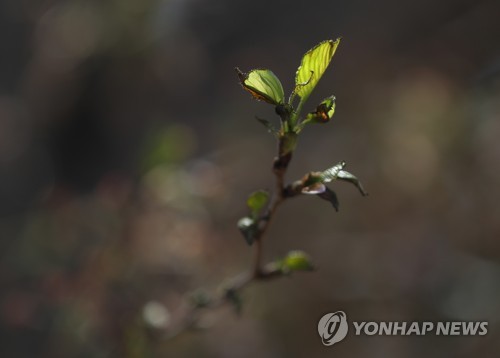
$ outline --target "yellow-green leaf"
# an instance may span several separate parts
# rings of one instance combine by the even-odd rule
[[[340,38],[334,41],[332,40],[323,41],[310,50],[303,56],[301,64],[298,69],[296,74],[294,95],[298,95],[303,103],[309,96],[323,75],[329,64],[340,42]]]
[[[248,73],[243,73],[237,67],[236,69],[240,82],[244,89],[251,93],[254,98],[258,100],[262,100],[275,105],[284,103],[284,91],[281,83],[277,77],[272,71],[265,69],[258,69],[252,70]]]
[[[289,252],[286,257],[282,260],[281,265],[281,270],[285,273],[289,273],[293,271],[309,271],[314,270],[314,266],[309,255],[302,251],[298,250],[294,250]]]
[[[247,202],[247,206],[250,208],[251,212],[251,216],[256,219],[262,209],[264,208],[267,203],[269,199],[269,194],[268,192],[263,190],[259,190],[259,191],[254,192],[248,197]]]

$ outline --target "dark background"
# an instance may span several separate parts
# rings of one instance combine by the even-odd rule
[[[337,355],[347,357],[495,357],[500,347],[500,210],[498,206],[500,173],[500,3],[496,1],[283,1],[121,0],[69,1],[2,0],[0,4],[0,357],[318,357]],[[334,93],[338,101],[333,123],[308,127],[303,133],[287,178],[294,181],[308,171],[325,169],[344,159],[371,194],[364,199],[349,184],[333,183],[342,205],[338,214],[325,202],[309,196],[289,201],[279,212],[265,241],[265,261],[282,256],[291,249],[305,249],[313,258],[319,271],[250,286],[243,294],[244,308],[239,318],[230,307],[205,314],[199,325],[207,327],[166,340],[158,338],[176,326],[186,295],[199,287],[212,292],[225,280],[251,266],[252,252],[234,226],[238,218],[246,214],[244,201],[252,190],[274,186],[270,168],[275,150],[273,139],[254,119],[254,115],[274,119],[272,106],[254,101],[240,87],[232,67],[273,69],[289,93],[302,54],[322,39],[344,37],[331,65],[306,106],[310,111],[319,100]],[[351,334],[335,347],[322,347],[316,324],[324,313],[344,310],[352,321],[489,321],[489,334],[483,337],[357,337]]]

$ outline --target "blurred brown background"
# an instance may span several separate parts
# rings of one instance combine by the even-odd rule
[[[303,1],[102,0],[2,0],[0,6],[0,357],[279,357],[494,357],[500,349],[500,195],[500,3],[496,1]],[[371,194],[365,199],[350,185],[334,183],[342,207],[337,214],[328,203],[309,196],[289,201],[279,213],[265,243],[266,261],[282,256],[290,249],[303,249],[313,257],[320,271],[254,285],[245,290],[243,314],[238,318],[229,307],[203,317],[204,330],[182,334],[169,341],[160,340],[154,327],[168,331],[186,294],[199,287],[210,291],[251,264],[252,254],[234,224],[246,212],[244,202],[251,190],[272,187],[271,161],[275,151],[273,139],[254,119],[254,115],[274,119],[272,107],[251,100],[239,87],[233,66],[272,68],[289,92],[302,54],[320,40],[344,37],[332,64],[315,91],[306,110],[331,93],[337,96],[337,111],[332,124],[309,127],[304,131],[287,179],[293,180],[312,170],[322,170],[344,159]],[[316,325],[323,313],[345,310],[350,320],[490,321],[489,335],[482,337],[357,337],[351,334],[335,347],[322,347]]]

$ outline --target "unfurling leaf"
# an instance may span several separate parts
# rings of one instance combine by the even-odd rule
[[[311,123],[327,123],[332,117],[335,111],[335,96],[330,96],[322,101],[317,107],[315,111],[308,114],[304,122]]]
[[[367,196],[368,194],[364,189],[361,183],[357,177],[350,173],[346,171],[342,170],[340,170],[337,175],[337,179],[349,182],[355,185],[363,196]]]
[[[320,174],[321,180],[321,182],[326,183],[331,181],[337,179],[338,175],[339,172],[345,167],[346,163],[342,161],[337,164],[331,168],[328,169],[324,171]]]
[[[297,71],[295,81],[295,88],[292,96],[297,95],[301,98],[301,102],[305,102],[323,75],[329,64],[340,42],[340,38],[335,41],[329,40],[322,42],[307,52],[303,57],[300,65]]]
[[[349,182],[355,185],[363,196],[369,195],[364,189],[361,183],[357,177],[347,171],[343,170],[346,164],[343,160],[335,166],[324,171],[320,174],[321,182],[325,183],[329,182],[333,180],[341,180]]]
[[[293,250],[295,251],[290,251],[287,255],[280,263],[281,268],[282,272],[286,273],[290,273],[294,271],[309,271],[314,270],[314,266],[308,254],[302,251],[298,250]]]
[[[265,69],[256,69],[252,70],[248,73],[244,73],[239,70],[239,68],[235,68],[242,86],[246,90],[251,93],[254,98],[258,100],[263,100],[271,104],[278,105],[284,103],[284,91],[281,83],[277,77],[272,71]]]
[[[343,160],[334,166],[322,172],[311,172],[307,174],[300,180],[293,183],[289,188],[290,192],[295,195],[299,192],[303,194],[309,194],[316,195],[322,199],[331,203],[337,212],[339,209],[339,202],[335,192],[326,187],[325,184],[335,180],[340,180],[347,181],[355,185],[359,190],[363,196],[368,195],[359,180],[353,175],[343,169],[346,164]]]
[[[258,234],[258,226],[257,224],[252,218],[248,217],[242,217],[238,222],[238,227],[240,231],[244,237],[248,245],[252,245],[256,238]]]
[[[250,208],[251,212],[251,217],[255,220],[258,218],[259,214],[263,208],[264,208],[267,203],[269,199],[269,194],[268,192],[263,190],[253,192],[248,198],[247,201],[247,206]]]

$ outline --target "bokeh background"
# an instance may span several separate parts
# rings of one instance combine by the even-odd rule
[[[0,11],[0,357],[46,357],[454,357],[496,357],[500,348],[500,167],[500,2],[492,0],[338,1],[67,0],[1,0]],[[371,196],[363,199],[354,187],[340,182],[331,185],[340,198],[341,210],[337,214],[328,203],[309,196],[290,200],[279,212],[265,241],[265,260],[270,261],[293,249],[302,249],[311,255],[320,270],[270,282],[256,283],[243,292],[243,311],[239,317],[228,307],[204,314],[197,329],[166,340],[163,336],[174,328],[187,296],[199,288],[213,293],[222,282],[251,266],[252,252],[236,229],[236,220],[246,213],[244,201],[251,190],[274,187],[271,166],[276,144],[253,115],[275,119],[271,106],[253,100],[240,87],[232,67],[273,69],[289,92],[302,54],[321,40],[344,37],[331,65],[309,101],[308,110],[331,93],[338,97],[334,122],[305,129],[288,174],[288,181],[346,159],[349,171],[360,177]],[[489,334],[483,337],[357,337],[351,334],[335,347],[322,347],[316,324],[324,313],[344,310],[350,320],[489,321]]]

